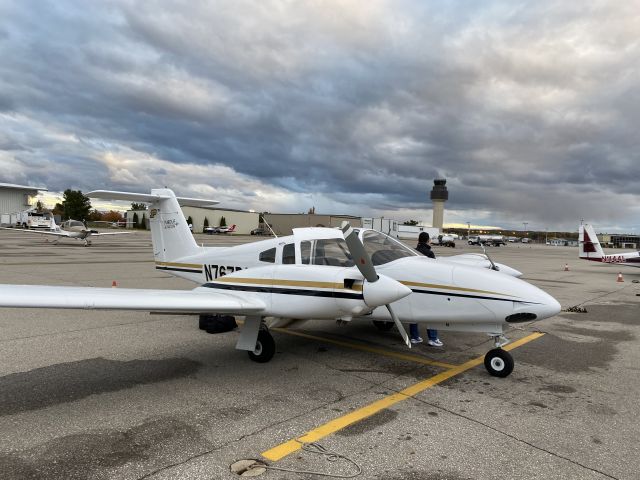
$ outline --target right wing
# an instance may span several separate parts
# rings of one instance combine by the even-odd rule
[[[265,309],[265,304],[260,299],[244,297],[230,293],[213,291],[207,288],[199,287],[193,290],[166,290],[80,287],[64,286],[15,285],[0,285],[0,307],[21,308],[101,309],[106,310],[135,310],[159,312],[194,313],[218,313],[253,314],[261,312]]]
[[[33,229],[18,229],[14,228],[0,227],[0,229],[8,230],[12,230],[16,232],[27,233],[32,233],[48,235],[52,235],[62,237],[67,237],[69,236],[68,232],[62,231],[37,230]]]

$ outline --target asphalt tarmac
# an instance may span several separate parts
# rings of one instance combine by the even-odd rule
[[[128,312],[16,309],[0,309],[0,479],[233,479],[229,466],[239,459],[258,459],[274,467],[346,475],[356,472],[356,467],[343,458],[328,462],[327,456],[301,449],[297,438],[315,442],[354,461],[363,470],[358,479],[636,479],[640,470],[640,379],[640,296],[640,270],[577,260],[577,248],[513,244],[489,250],[494,259],[525,272],[524,278],[555,296],[565,308],[579,305],[588,313],[563,313],[554,318],[518,326],[508,333],[516,365],[508,379],[492,378],[477,361],[492,347],[488,336],[441,332],[444,348],[436,349],[423,345],[408,351],[395,331],[379,332],[366,320],[341,326],[328,322],[311,322],[292,332],[274,331],[278,353],[270,363],[258,365],[234,347],[238,332],[210,335],[198,329],[197,317]],[[195,285],[154,269],[149,232],[118,237],[96,238],[90,248],[69,239],[52,246],[39,236],[0,230],[0,283],[93,286],[135,288],[190,289]],[[253,237],[196,235],[199,244],[226,245],[254,241]],[[268,470],[260,478],[280,479],[323,478],[315,475]],[[458,242],[458,249],[434,248],[439,256],[479,250]],[[615,282],[619,270],[626,281]]]

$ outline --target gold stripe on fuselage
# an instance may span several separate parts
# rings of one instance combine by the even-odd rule
[[[156,266],[166,266],[177,267],[190,268],[194,268],[201,269],[203,265],[199,264],[178,263],[170,262],[163,262],[157,261],[155,262]]]
[[[399,281],[404,285],[410,287],[434,288],[437,289],[447,290],[464,292],[488,294],[504,296],[514,297],[514,295],[501,293],[492,291],[451,286],[452,285],[443,285],[424,283],[409,281]]]

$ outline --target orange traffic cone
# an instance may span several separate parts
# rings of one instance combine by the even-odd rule
[[[569,271],[569,267],[567,263],[566,263],[564,267],[564,271]]]
[[[114,279],[112,282],[112,288],[116,288],[117,287],[117,283]]]
[[[617,278],[616,282],[624,282],[623,276],[621,272],[619,272]]]

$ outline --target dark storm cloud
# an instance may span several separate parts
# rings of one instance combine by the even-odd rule
[[[582,217],[599,223],[633,225],[638,222],[638,124],[640,108],[637,30],[640,10],[631,5],[592,2],[588,4],[493,2],[320,2],[240,2],[118,1],[88,5],[79,1],[21,2],[0,6],[4,25],[0,31],[0,164],[9,180],[37,179],[51,189],[128,187],[139,180],[139,191],[166,181],[202,192],[194,184],[210,184],[216,193],[229,186],[249,196],[263,184],[289,194],[294,202],[308,193],[324,197],[331,207],[348,213],[425,210],[433,177],[449,178],[451,210],[484,212],[483,222],[517,225],[524,220],[544,225],[572,226]],[[220,178],[191,178],[179,165],[228,166]],[[144,159],[144,173],[126,159]]]

